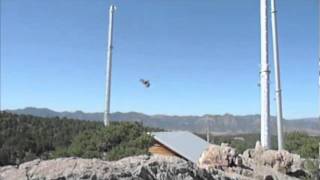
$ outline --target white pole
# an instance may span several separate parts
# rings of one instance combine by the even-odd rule
[[[280,71],[279,54],[278,37],[277,18],[276,0],[271,0],[271,6],[272,26],[272,30],[273,50],[273,57],[274,61],[275,79],[276,98],[277,114],[277,127],[278,145],[278,149],[281,150],[283,149],[283,122],[282,103],[282,97],[281,86]]]
[[[318,106],[319,110],[318,109],[319,113],[318,121],[320,127],[320,0],[318,2],[318,94],[319,92],[318,96],[319,96],[318,102],[319,108]],[[320,169],[320,141],[319,144],[319,154],[318,158],[319,166],[319,171]]]
[[[319,114],[320,112],[320,0],[318,2],[318,85],[319,95],[318,93],[319,99],[318,98],[319,107]],[[319,171],[320,169],[320,141],[319,144],[319,154],[318,158],[319,166]],[[320,113],[319,116],[319,120],[318,118],[319,124],[320,127]]]
[[[319,108],[318,106],[319,110],[318,108],[319,118],[318,116],[319,125],[320,127],[320,0],[318,2],[318,104]],[[319,153],[319,157],[320,159],[320,155]],[[320,168],[320,163],[319,166]]]
[[[210,143],[210,128],[209,117],[207,117],[207,129],[206,127],[207,135],[207,142]]]
[[[269,119],[270,115],[269,92],[269,75],[268,54],[268,4],[268,0],[260,0],[260,9],[261,41],[261,68],[260,77],[261,83],[260,81],[261,87],[261,142],[262,146],[266,148],[270,148],[270,144],[271,139],[270,134],[270,124]]]
[[[112,47],[113,33],[113,15],[115,10],[115,6],[113,5],[111,5],[109,9],[109,23],[108,42],[107,58],[106,77],[106,85],[105,104],[104,121],[104,125],[107,126],[109,125],[110,121],[110,104],[111,86],[112,68],[112,53],[113,45]]]

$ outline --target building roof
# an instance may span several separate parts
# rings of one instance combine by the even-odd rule
[[[203,151],[207,150],[205,149],[210,145],[206,141],[197,136],[192,133],[185,131],[174,131],[172,132],[153,132],[152,134],[154,138],[154,139],[174,152],[179,155],[194,163],[197,163]]]

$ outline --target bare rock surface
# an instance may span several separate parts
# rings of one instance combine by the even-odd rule
[[[114,180],[118,179],[123,180],[189,180],[195,179],[200,180],[265,180],[269,179],[276,180],[295,180],[309,177],[307,172],[302,168],[304,161],[297,155],[284,151],[266,150],[258,142],[256,148],[247,150],[242,154],[238,154],[235,149],[226,144],[219,145],[211,145],[201,156],[197,165],[177,157],[161,156],[149,156],[145,155],[128,157],[117,161],[105,161],[98,159],[66,158],[61,158],[43,161],[39,159],[21,164],[20,166],[8,166],[0,167],[0,180],[74,180],[78,179],[87,180]]]
[[[280,150],[280,151],[264,149],[258,141],[255,148],[246,150],[243,154],[238,154],[235,149],[231,147],[227,144],[217,145],[210,145],[207,150],[203,152],[200,158],[198,163],[198,167],[203,168],[208,170],[213,169],[218,169],[224,171],[225,173],[234,177],[237,176],[238,178],[257,179],[298,179],[307,177],[310,175],[303,168],[303,160],[298,155],[289,153],[288,151]]]
[[[260,142],[257,142],[256,145],[255,149],[249,149],[245,151],[242,155],[243,163],[246,166],[254,168],[256,167],[260,168],[261,167],[268,167],[273,169],[276,171],[281,172],[285,174],[291,174],[295,172],[296,171],[303,171],[303,167],[304,159],[303,159],[298,155],[289,153],[288,151],[282,150],[276,151],[278,150],[271,150],[265,149],[261,146]]]
[[[207,150],[203,152],[199,160],[198,165],[201,168],[206,168],[204,169],[212,168],[225,169],[223,168],[239,165],[237,166],[241,165],[241,161],[235,149],[231,147],[227,144],[221,144],[221,146],[217,145],[210,145]]]
[[[118,179],[127,180],[131,179],[142,180],[180,180],[189,179],[228,180],[237,179],[235,178],[229,177],[221,171],[215,170],[208,171],[198,168],[194,165],[182,159],[174,157],[158,156],[135,156],[112,162],[95,159],[67,158],[60,158],[52,160],[40,161],[42,160],[36,160],[22,164],[19,167],[11,166],[0,167],[0,180],[74,180],[78,179],[89,180],[100,180],[104,179],[109,180]]]

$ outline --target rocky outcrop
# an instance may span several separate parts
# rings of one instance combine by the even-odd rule
[[[102,179],[111,180],[119,179],[126,180],[132,179],[141,180],[167,180],[171,179],[178,180],[206,179],[211,180],[229,180],[236,179],[224,174],[224,172],[216,170],[207,171],[207,170],[197,168],[196,166],[182,159],[174,157],[156,156],[135,156],[112,162],[95,159],[67,158],[62,158],[44,161],[36,160],[22,164],[19,167],[11,166],[0,167],[0,180],[73,180],[77,179],[88,180],[98,180]]]
[[[223,169],[234,166],[240,166],[242,165],[242,161],[240,157],[236,152],[236,150],[228,145],[229,144],[221,144],[221,146],[217,145],[210,145],[207,150],[203,152],[199,160],[198,165],[200,168],[211,169],[209,168]]]
[[[257,142],[256,145],[255,149],[249,149],[244,152],[242,156],[241,156],[244,161],[242,162],[247,166],[251,167],[260,166],[265,166],[270,167],[277,171],[288,174],[298,170],[302,170],[303,168],[303,164],[304,160],[298,155],[289,153],[288,151],[282,150],[277,151],[275,150],[270,150],[266,149],[261,146],[260,142]]]
[[[277,151],[264,149],[258,142],[256,148],[247,150],[242,154],[238,154],[235,149],[226,144],[219,145],[211,145],[201,156],[197,165],[191,163],[177,157],[161,156],[146,156],[148,155],[130,157],[117,161],[110,162],[97,159],[67,158],[61,158],[43,161],[38,159],[30,162],[24,163],[19,166],[8,166],[0,167],[0,180],[72,180],[76,179],[89,180],[112,180],[116,179],[125,180],[133,179],[138,180],[190,180],[194,179],[201,180],[267,180],[267,179],[292,180],[312,177],[309,173],[303,169],[304,160],[297,155],[291,154],[286,151]]]
[[[243,154],[238,154],[235,149],[231,147],[227,144],[222,144],[221,146],[215,145],[210,145],[208,149],[202,153],[198,163],[198,167],[203,168],[208,170],[213,169],[219,169],[223,171],[227,174],[244,178],[261,179],[297,179],[301,178],[310,177],[310,175],[307,171],[303,169],[304,160],[299,157],[298,155],[292,154],[287,151],[281,150],[282,151],[270,150],[265,149],[257,142],[255,149],[250,149],[246,150]]]

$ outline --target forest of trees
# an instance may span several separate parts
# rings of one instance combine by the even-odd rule
[[[45,159],[60,157],[75,156],[89,158],[95,157],[110,160],[115,160],[127,156],[147,153],[147,149],[153,141],[146,133],[153,130],[142,126],[142,124],[136,123],[123,122],[119,123],[113,122],[106,128],[99,122],[82,121],[76,120],[56,118],[43,118],[27,115],[18,115],[2,112],[0,118],[0,166],[7,165],[13,165],[17,164],[38,158]]]
[[[45,159],[74,156],[88,158],[99,158],[107,160],[116,160],[127,156],[143,154],[147,154],[148,147],[153,144],[153,139],[146,133],[152,131],[159,131],[159,129],[145,127],[140,123],[118,122],[112,122],[109,127],[104,127],[101,122],[84,121],[61,118],[43,118],[27,115],[17,115],[5,112],[1,112],[0,121],[0,166],[7,165],[15,165],[38,158]],[[291,152],[299,154],[303,157],[310,158],[318,158],[318,144],[320,141],[320,137],[311,137],[304,133],[292,133],[286,134],[286,141],[285,148]],[[230,144],[240,152],[242,152],[246,149],[255,147],[255,143],[259,138],[259,134],[249,134],[251,135],[231,136],[222,136],[214,137],[214,143],[219,144],[223,142]],[[273,137],[274,144],[273,148],[276,148],[276,137]]]
[[[316,136],[310,136],[306,133],[302,132],[293,132],[289,133],[286,133],[284,138],[285,138],[284,148],[290,152],[301,155],[301,157],[306,158],[312,158],[314,159],[319,157],[319,149],[320,137]],[[260,134],[241,134],[243,135],[221,136],[212,136],[212,134],[210,138],[212,143],[219,144],[224,143],[229,143],[232,147],[236,148],[239,153],[241,153],[249,148],[254,148],[256,143],[260,138]],[[277,142],[277,136],[273,135],[271,139],[272,139],[272,149],[278,149]],[[200,133],[201,138],[206,138],[206,135]]]

